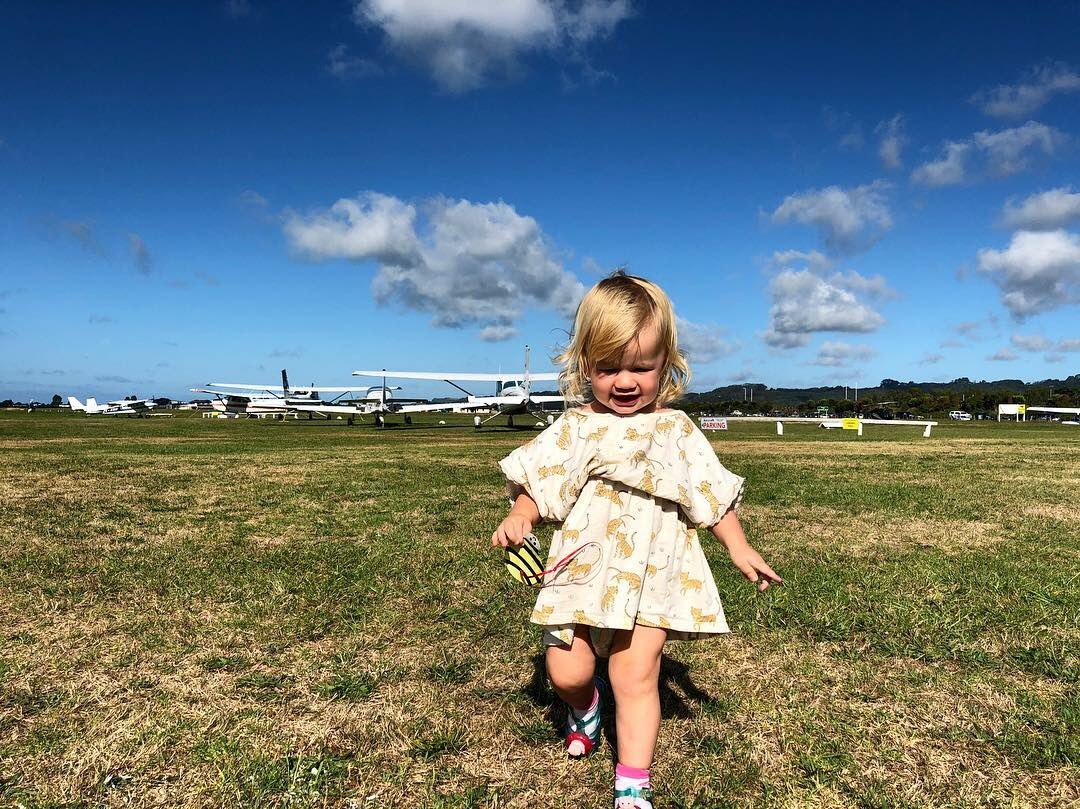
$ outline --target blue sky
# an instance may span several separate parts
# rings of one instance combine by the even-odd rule
[[[360,0],[306,4],[233,0],[211,3],[7,4],[0,36],[0,397],[179,395],[210,380],[272,382],[284,366],[296,383],[349,384],[355,368],[480,371],[518,369],[528,342],[538,369],[561,339],[580,291],[619,264],[663,284],[675,302],[699,390],[745,380],[774,386],[871,385],[882,379],[1047,378],[1080,372],[1080,58],[1075,45],[1080,9],[1076,4],[718,4],[613,0]],[[416,395],[447,393],[437,386],[409,388]]]

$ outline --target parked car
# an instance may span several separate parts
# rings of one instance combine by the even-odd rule
[[[965,411],[950,411],[949,416],[950,419],[964,421],[968,421],[972,420],[972,415]]]

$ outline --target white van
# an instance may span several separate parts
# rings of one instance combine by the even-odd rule
[[[949,414],[950,419],[956,420],[967,421],[973,420],[971,414],[964,411],[951,411]]]

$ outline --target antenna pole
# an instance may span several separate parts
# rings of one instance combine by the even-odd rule
[[[528,398],[530,390],[529,371],[529,366],[530,348],[527,344],[525,347],[525,364],[523,386],[525,397]]]

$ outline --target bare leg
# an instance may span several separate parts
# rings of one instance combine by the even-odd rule
[[[632,630],[617,631],[610,655],[608,671],[615,698],[619,762],[630,767],[646,769],[651,768],[660,720],[660,706],[658,686],[661,653],[667,637],[666,629],[636,625]]]
[[[588,626],[576,625],[571,647],[557,646],[548,646],[546,652],[546,664],[549,678],[555,691],[563,701],[576,708],[588,707],[593,698],[593,679],[595,668],[595,654],[591,644]]]

